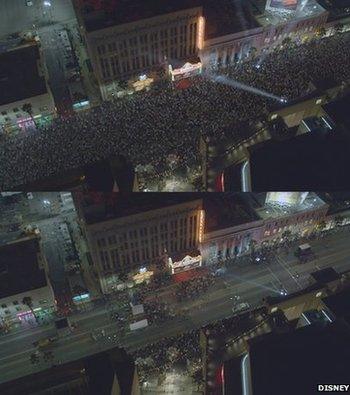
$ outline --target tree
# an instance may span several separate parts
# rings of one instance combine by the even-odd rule
[[[23,304],[29,307],[29,308],[37,323],[38,323],[38,319],[33,309],[33,305],[32,298],[28,296],[27,296],[22,299],[22,304]]]
[[[31,103],[24,103],[22,107],[22,111],[26,112],[31,118],[33,123],[34,123],[35,127],[36,125],[33,115],[33,111]]]

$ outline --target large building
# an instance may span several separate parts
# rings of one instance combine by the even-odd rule
[[[125,276],[136,282],[148,279],[159,269],[166,269],[173,274],[199,266],[208,265],[249,253],[264,244],[279,242],[285,237],[306,236],[318,229],[319,224],[325,220],[329,206],[315,193],[298,193],[293,192],[269,194],[247,194],[231,193],[208,195],[194,193],[184,194],[138,194],[130,195],[106,194],[74,194],[79,215],[91,255],[94,271],[100,283],[102,291],[106,293],[116,289]]]
[[[206,31],[204,45],[200,55],[203,64],[212,68],[223,67],[231,65],[251,57],[261,55],[262,59],[265,53],[281,46],[286,38],[298,41],[303,41],[313,36],[327,22],[328,12],[315,0],[303,1],[249,0],[243,5],[239,2],[233,2],[222,0],[215,3],[217,7],[211,7],[208,17],[206,18],[208,27],[216,20],[227,20],[227,15],[231,15],[231,23],[226,23],[226,28],[212,31]]]
[[[239,206],[240,210],[231,211],[232,217],[231,222],[227,221],[228,217],[224,215],[225,221],[217,221],[216,226],[210,226],[206,219],[206,229],[203,241],[200,246],[201,253],[204,264],[211,264],[223,260],[235,257],[248,252],[264,243],[278,242],[287,235],[297,234],[301,237],[305,236],[316,230],[319,223],[325,220],[329,206],[315,193],[280,192],[272,194],[261,193],[241,195],[243,201]],[[223,216],[224,204],[215,210],[214,216]],[[206,212],[206,218],[212,216]]]
[[[55,310],[55,303],[53,291],[48,276],[48,268],[46,260],[41,248],[39,239],[35,236],[30,236],[14,240],[5,244],[0,247],[0,326],[8,327],[26,325],[27,322],[34,322],[36,318],[39,320]]]
[[[130,280],[137,282],[150,277],[159,265],[163,268],[167,266],[169,259],[177,257],[179,253],[197,253],[199,243],[202,241],[204,228],[204,214],[202,200],[198,194],[144,194],[99,196],[99,194],[91,194],[87,195],[75,195],[78,211],[91,255],[94,270],[104,294],[113,291],[120,282],[120,276],[128,275]],[[176,260],[170,264],[176,266]]]
[[[31,42],[21,46],[0,54],[0,131],[10,132],[13,130],[25,130],[36,125],[43,124],[50,121],[55,113],[55,106],[52,94],[47,84],[47,75],[45,65],[40,50],[39,45],[35,42]]]
[[[103,99],[112,98],[120,89],[118,83],[141,77],[141,82],[150,71],[155,71],[161,69],[168,73],[169,66],[177,65],[180,60],[183,64],[188,60],[195,60],[199,50],[203,48],[204,28],[204,22],[200,1],[194,0],[141,0],[133,0],[111,1],[108,8],[101,6],[101,2],[84,0],[76,0],[74,3],[76,12],[87,47],[96,78],[98,82]]]

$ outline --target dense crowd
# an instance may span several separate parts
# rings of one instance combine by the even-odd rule
[[[176,292],[176,300],[180,301],[192,299],[203,295],[203,293],[207,291],[209,287],[215,283],[215,278],[211,274],[206,276],[192,279],[188,281],[181,282],[178,286]]]
[[[201,359],[201,352],[199,342],[199,330],[193,330],[189,332],[175,337],[165,338],[158,342],[147,346],[134,352],[133,355],[135,362],[138,366],[138,372],[140,377],[140,381],[144,381],[153,374],[158,377],[162,374],[172,369],[175,363],[184,367],[188,365],[188,362],[195,362]]]
[[[107,102],[89,111],[62,118],[55,119],[52,125],[13,136],[2,135],[0,146],[0,189],[6,189],[54,175],[115,154],[122,154],[131,159],[134,165],[153,164],[157,174],[162,174],[167,165],[169,155],[176,155],[180,164],[190,165],[198,162],[199,136],[210,136],[217,139],[228,138],[237,143],[254,132],[252,124],[259,119],[263,119],[271,105],[277,104],[275,100],[215,82],[204,75],[193,80],[191,86],[184,90],[175,90],[170,87],[160,92],[153,91],[132,95],[126,99]],[[268,54],[258,70],[255,66],[257,59],[216,72],[288,100],[293,100],[307,93],[310,89],[310,81],[331,78],[339,82],[350,79],[350,32]]]

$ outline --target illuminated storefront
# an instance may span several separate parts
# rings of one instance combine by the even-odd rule
[[[193,77],[202,73],[202,64],[201,62],[193,63],[186,62],[182,67],[173,69],[173,68],[170,64],[169,66],[169,70],[171,78],[173,82],[176,82],[182,79]]]
[[[77,295],[72,298],[73,302],[76,304],[78,304],[90,301],[90,297],[89,293],[85,293],[83,294]]]
[[[169,257],[169,266],[171,270],[171,273],[174,274],[185,271],[193,269],[202,266],[202,259],[201,255],[198,255],[194,257],[189,256],[191,255],[186,255],[183,259],[179,261],[173,262],[172,258]]]
[[[149,271],[145,268],[141,268],[137,274],[132,277],[132,278],[136,285],[137,284],[143,283],[144,281],[149,282],[154,273],[153,271]]]
[[[147,90],[150,89],[151,86],[154,81],[154,79],[149,77],[145,74],[139,76],[139,79],[131,84],[133,89],[137,92],[137,91],[141,91],[145,89]]]

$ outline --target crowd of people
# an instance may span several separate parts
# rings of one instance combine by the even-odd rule
[[[176,155],[181,164],[191,165],[198,162],[199,140],[200,136],[210,136],[216,139],[228,138],[237,142],[247,137],[246,134],[252,133],[251,128],[242,126],[264,115],[272,105],[276,104],[275,100],[216,82],[204,75],[193,80],[191,86],[184,90],[165,89],[161,92],[149,92],[137,94],[124,99],[106,102],[88,111],[55,119],[52,125],[12,136],[3,135],[0,147],[0,189],[7,189],[64,172],[112,155],[121,154],[131,159],[134,165],[152,164],[160,175],[166,167],[168,155]],[[281,97],[291,100],[301,97],[311,89],[310,81],[331,78],[339,82],[348,80],[350,76],[349,64],[350,60],[350,32],[311,42],[298,47],[286,49],[272,53],[263,60],[259,69],[254,67],[257,59],[216,71],[217,73]]]
[[[162,323],[176,316],[175,315],[175,314],[172,310],[167,303],[163,303],[159,301],[155,301],[151,302],[148,302],[144,304],[145,311],[149,320],[150,323]]]
[[[208,290],[208,288],[214,284],[215,280],[214,276],[210,274],[206,276],[195,278],[188,281],[181,282],[178,286],[175,293],[176,297],[178,301],[193,299],[201,295]]]
[[[164,88],[161,92],[155,91],[143,92],[124,99],[105,102],[91,110],[66,117],[57,117],[50,126],[43,127],[13,136],[1,134],[0,155],[0,189],[8,189],[74,169],[103,158],[121,154],[131,159],[134,165],[152,164],[158,174],[162,174],[167,164],[169,155],[175,155],[179,160],[179,165],[191,165],[198,162],[200,136],[231,140],[237,143],[254,132],[250,126],[254,120],[263,119],[270,108],[276,104],[276,100],[213,81],[206,73],[193,80],[189,88],[182,90]],[[216,73],[265,91],[289,101],[307,94],[311,88],[310,81],[332,78],[338,82],[347,81],[350,77],[350,32],[307,43],[303,45],[274,52],[265,57],[259,69],[255,67],[257,59],[216,71]]]
[[[134,360],[138,367],[139,378],[141,382],[145,381],[152,375],[159,377],[163,374],[172,369],[175,363],[185,368],[190,362],[195,363],[201,358],[201,352],[199,342],[199,330],[193,330],[175,337],[165,338],[158,342],[137,350],[132,353]]]

